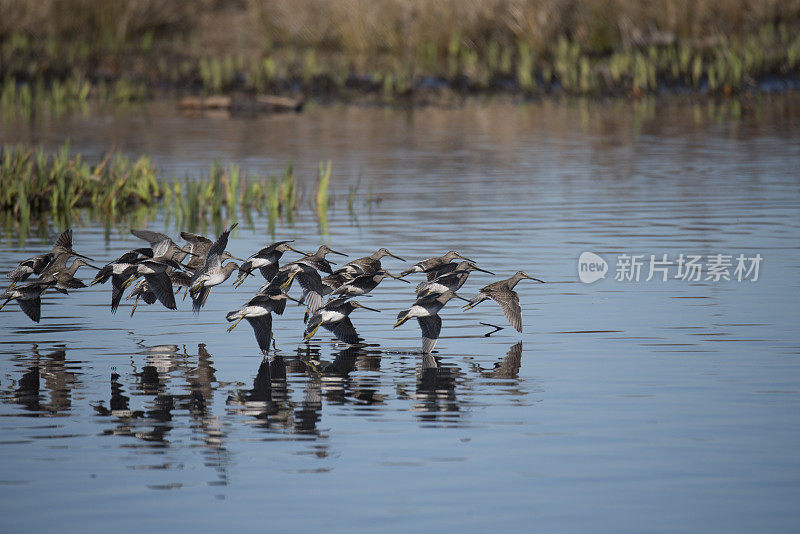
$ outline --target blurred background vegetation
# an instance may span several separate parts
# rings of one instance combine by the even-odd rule
[[[243,0],[230,2],[215,0],[0,0],[0,96],[4,109],[22,109],[41,98],[64,108],[94,97],[115,102],[147,99],[164,92],[182,94],[258,93],[297,94],[320,98],[368,98],[380,101],[438,98],[446,94],[508,92],[527,95],[552,93],[631,96],[664,91],[724,94],[778,87],[797,88],[800,63],[800,0]]]

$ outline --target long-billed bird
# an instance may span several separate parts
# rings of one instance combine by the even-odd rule
[[[467,310],[490,298],[499,304],[505,316],[509,322],[518,332],[522,332],[522,323],[521,308],[519,302],[519,296],[513,289],[520,280],[525,279],[530,279],[542,283],[543,281],[528,275],[522,271],[519,271],[511,277],[507,279],[492,283],[480,289],[479,293],[470,299],[463,309]]]
[[[362,308],[372,311],[379,312],[379,310],[365,306],[355,301],[348,300],[347,298],[337,298],[328,301],[325,305],[318,309],[309,319],[304,334],[304,340],[308,342],[321,325],[336,336],[340,341],[351,344],[355,344],[359,343],[360,339],[349,317],[350,313],[357,308]]]
[[[474,261],[461,255],[461,254],[456,251],[448,251],[444,256],[430,258],[419,262],[415,264],[409,269],[401,273],[400,276],[405,276],[414,273],[427,272],[428,280],[433,280],[436,276],[436,272],[431,270],[442,265],[447,264],[457,258],[474,263]]]
[[[276,277],[282,280],[286,277],[286,281],[282,283],[282,289],[287,293],[295,277],[301,285],[303,293],[300,302],[305,303],[307,307],[307,314],[313,314],[322,306],[325,290],[318,272],[316,269],[304,263],[293,262],[282,267]]]
[[[462,261],[451,271],[445,274],[441,274],[432,280],[420,283],[416,288],[416,295],[419,296],[430,293],[442,293],[448,290],[452,291],[456,291],[461,288],[466,281],[472,271],[479,271],[494,275],[493,272],[480,268],[472,263],[466,261]],[[445,265],[453,265],[451,263]]]
[[[17,267],[6,275],[12,280],[11,288],[17,283],[25,280],[33,274],[40,275],[47,269],[56,258],[63,258],[64,264],[70,256],[76,256],[91,261],[91,258],[82,255],[73,250],[72,245],[72,239],[73,235],[71,229],[67,229],[58,236],[50,252],[29,258],[19,263]]]
[[[391,253],[385,248],[381,248],[369,256],[353,260],[345,264],[340,270],[354,275],[369,274],[382,270],[381,262],[381,258],[388,256],[403,261],[407,261]]]
[[[430,353],[434,348],[438,340],[441,330],[441,319],[438,313],[447,302],[454,297],[466,300],[459,296],[454,292],[449,290],[442,293],[432,293],[417,299],[413,305],[408,309],[401,311],[397,317],[397,321],[394,326],[395,328],[401,325],[411,318],[417,318],[419,324],[422,332],[422,349],[423,353]]]
[[[140,248],[124,253],[118,258],[110,262],[100,269],[90,285],[102,284],[106,283],[109,279],[112,281],[112,288],[111,311],[115,313],[121,301],[127,280],[138,272],[138,263],[141,257],[152,258],[152,249],[148,248]]]
[[[287,240],[285,241],[279,241],[261,249],[257,252],[249,257],[239,268],[239,276],[235,283],[238,288],[247,276],[251,275],[254,270],[258,269],[264,278],[269,282],[275,277],[279,268],[279,261],[284,252],[291,250],[305,256],[309,255],[293,248],[290,244],[294,240]]]
[[[131,229],[131,234],[149,243],[153,251],[153,258],[166,258],[180,263],[187,255],[192,254],[192,251],[179,246],[168,236],[162,233],[141,229]]]
[[[40,322],[41,314],[41,295],[49,288],[55,285],[56,281],[52,279],[45,281],[36,281],[6,289],[0,298],[5,300],[0,306],[0,311],[10,300],[17,300],[20,307],[25,314],[36,323]]]
[[[228,332],[232,331],[242,319],[246,319],[253,328],[257,343],[263,354],[268,353],[272,337],[272,312],[282,316],[285,308],[287,298],[295,301],[277,287],[271,287],[268,292],[257,294],[240,309],[230,312],[226,316],[226,320],[234,323],[228,328]]]
[[[89,263],[81,257],[76,257],[68,268],[65,261],[62,266],[61,261],[55,260],[41,275],[41,281],[54,280],[56,282],[53,288],[58,291],[66,294],[69,290],[83,288],[87,287],[85,283],[74,276],[81,266],[87,266],[95,269],[99,271],[99,268]]]
[[[222,266],[223,257],[230,233],[238,224],[234,223],[220,235],[208,251],[203,268],[195,271],[189,291],[193,301],[193,309],[197,314],[206,301],[212,287],[220,284],[229,278],[234,271],[238,270],[239,266],[234,261]]]
[[[372,291],[384,278],[389,277],[408,283],[410,282],[399,277],[393,275],[387,271],[383,270],[379,270],[372,273],[359,275],[346,282],[338,288],[331,292],[331,296],[348,297],[354,297],[364,295]]]
[[[314,254],[304,256],[304,257],[294,261],[293,264],[303,264],[325,273],[332,275],[333,271],[331,267],[332,263],[325,258],[329,253],[345,256],[347,256],[347,254],[330,249],[329,246],[322,244]]]

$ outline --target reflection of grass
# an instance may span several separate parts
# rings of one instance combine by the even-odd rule
[[[146,156],[134,160],[117,153],[108,155],[98,163],[88,163],[80,154],[71,156],[67,145],[52,155],[22,146],[0,149],[0,220],[6,234],[17,233],[24,239],[33,221],[50,219],[59,226],[64,227],[85,216],[102,222],[108,226],[121,223],[132,225],[153,216],[159,207],[176,227],[190,231],[204,230],[209,223],[221,228],[223,221],[240,218],[252,222],[252,212],[266,215],[272,233],[279,218],[292,224],[301,199],[291,166],[287,167],[282,177],[249,175],[235,165],[212,164],[206,177],[159,180],[156,171]],[[331,166],[320,164],[316,208],[320,220],[326,218]]]
[[[800,66],[800,5],[796,2],[764,2],[753,0],[667,0],[643,3],[637,0],[589,0],[564,6],[562,0],[485,0],[480,2],[412,0],[253,0],[223,9],[210,2],[143,0],[131,1],[43,0],[36,2],[0,2],[0,112],[28,117],[43,107],[58,113],[75,110],[92,95],[113,104],[143,99],[160,88],[197,91],[208,94],[233,91],[256,93],[289,91],[291,87],[316,95],[371,93],[376,98],[390,101],[424,93],[424,84],[443,86],[459,91],[511,91],[533,94],[557,90],[572,94],[640,94],[677,86],[703,91],[728,93],[750,87],[766,76],[792,76]],[[222,37],[219,28],[237,27]]]

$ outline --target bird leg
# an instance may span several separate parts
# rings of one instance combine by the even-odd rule
[[[401,319],[400,319],[395,323],[394,328],[395,328],[403,324],[411,317],[408,316],[406,316]]]
[[[304,341],[308,342],[318,330],[320,325],[317,325],[315,328],[304,337]]]
[[[0,305],[0,310],[2,310],[2,309],[6,304],[12,300],[10,297],[9,299],[7,299],[1,304]]]
[[[231,332],[244,318],[244,316],[242,316],[233,324],[226,330],[229,332]]]
[[[237,288],[241,286],[244,282],[247,277],[248,276],[252,275],[252,273],[247,271],[244,271],[242,275],[241,275],[234,281],[233,285]]]
[[[133,306],[130,315],[132,318],[138,305],[139,300],[139,296],[137,295]]]

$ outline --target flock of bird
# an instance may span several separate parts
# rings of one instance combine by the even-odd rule
[[[344,343],[357,344],[361,341],[349,316],[356,308],[377,311],[352,299],[372,292],[387,276],[410,284],[404,277],[417,273],[426,275],[426,280],[416,286],[416,299],[412,305],[399,313],[394,328],[415,317],[421,328],[423,353],[431,353],[439,338],[442,324],[439,312],[453,297],[466,301],[465,311],[490,298],[498,303],[509,322],[518,332],[523,331],[519,298],[514,288],[521,279],[543,282],[520,271],[509,278],[486,285],[470,300],[455,294],[464,284],[473,270],[495,275],[455,251],[421,261],[396,276],[382,267],[381,259],[387,256],[406,261],[383,248],[368,256],[353,260],[334,271],[327,254],[347,255],[323,245],[313,254],[306,254],[292,247],[292,241],[279,241],[266,246],[245,260],[233,256],[225,250],[234,224],[213,241],[196,233],[180,232],[187,245],[179,246],[167,235],[147,230],[131,230],[134,236],[148,242],[150,246],[131,250],[100,268],[89,263],[91,259],[76,252],[72,246],[72,230],[67,230],[59,236],[50,252],[24,260],[7,275],[12,283],[1,296],[0,310],[11,300],[16,300],[24,313],[38,324],[41,317],[41,297],[48,289],[63,293],[88,286],[74,275],[81,266],[88,266],[98,271],[90,285],[111,283],[111,312],[116,312],[126,289],[133,285],[127,299],[134,299],[131,316],[135,313],[140,300],[148,304],[159,302],[168,309],[176,309],[175,286],[191,296],[193,309],[196,314],[203,308],[213,287],[222,284],[237,271],[236,288],[257,271],[266,281],[247,303],[226,315],[230,332],[245,318],[253,328],[258,346],[265,355],[269,351],[272,338],[272,314],[282,315],[288,299],[306,305],[304,341],[309,341],[322,326]],[[298,300],[288,294],[295,278],[303,290]],[[289,251],[302,255],[299,259],[280,265],[283,254]],[[38,275],[37,281],[20,284],[33,275]]]

